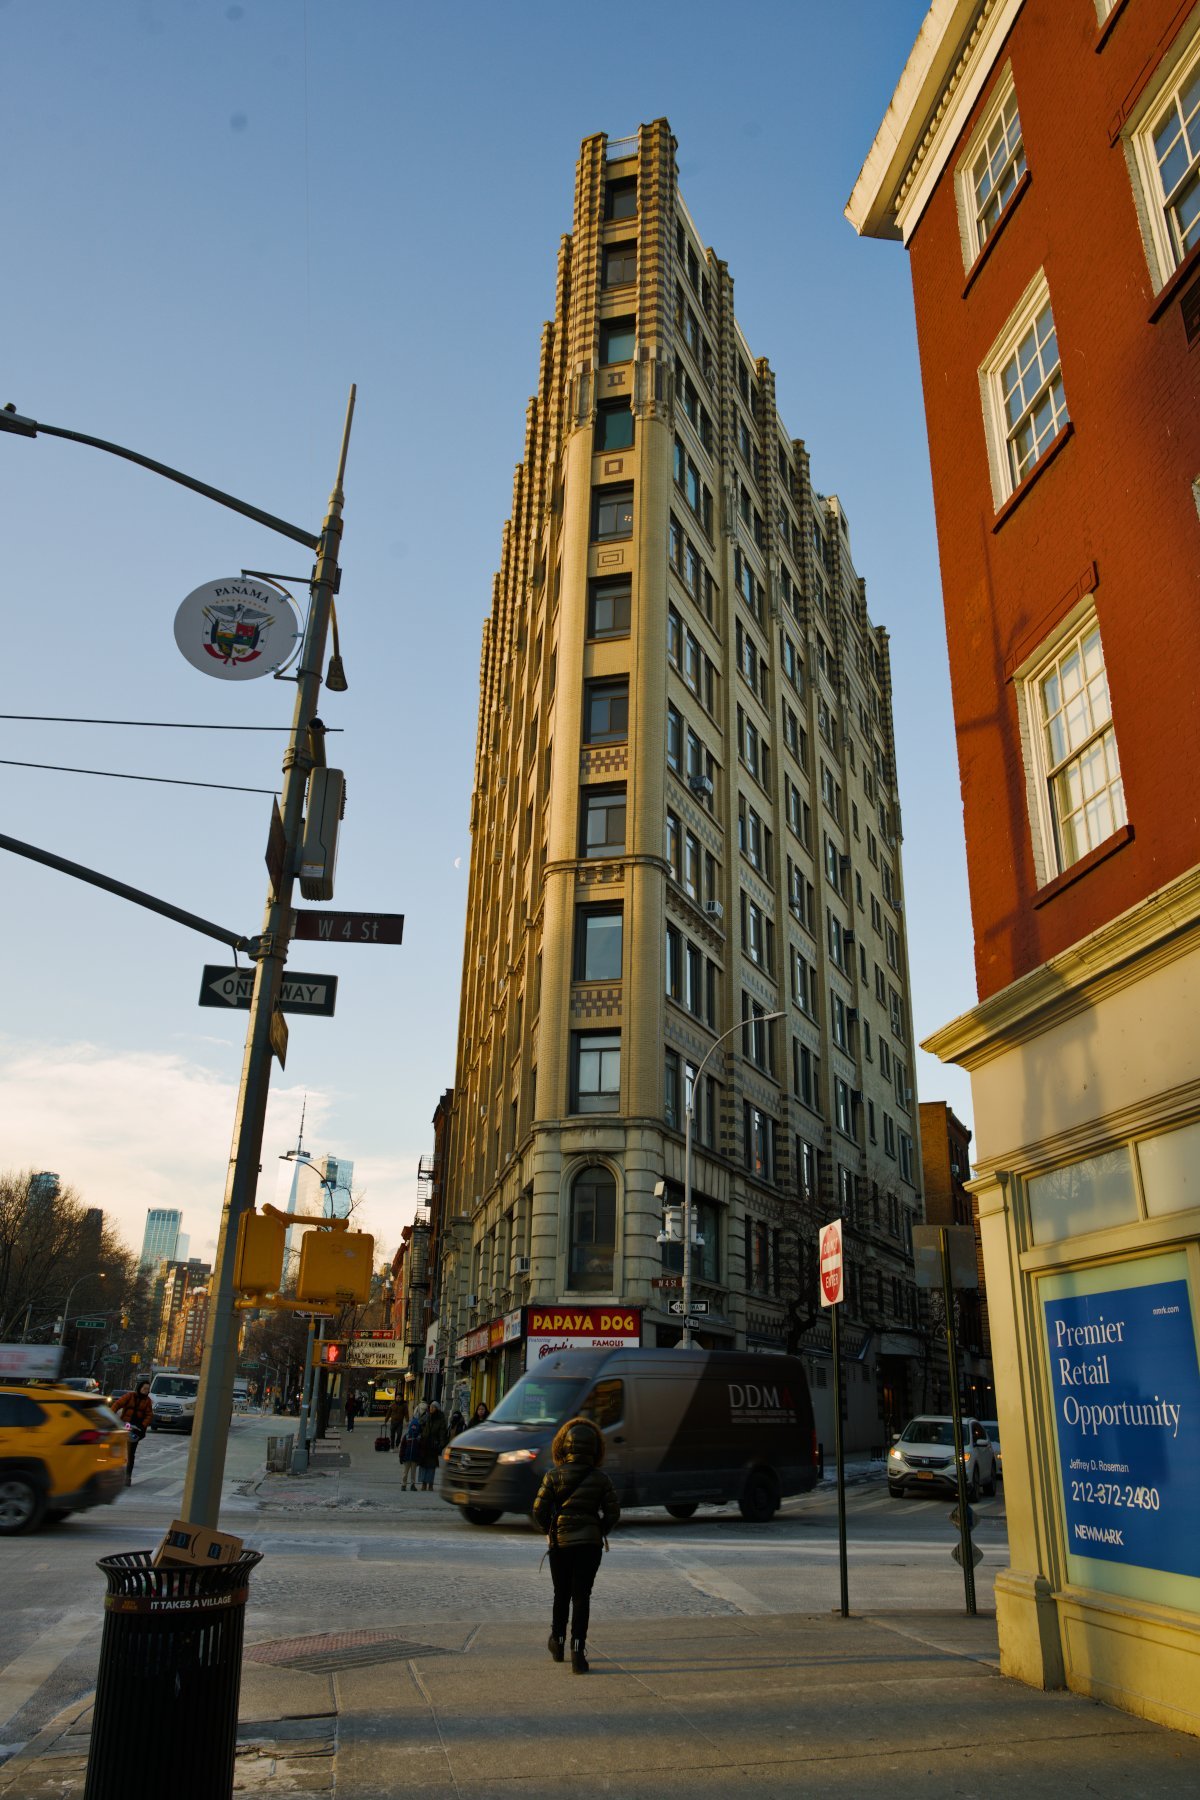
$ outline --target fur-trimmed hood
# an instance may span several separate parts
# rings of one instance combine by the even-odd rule
[[[604,1461],[606,1446],[603,1434],[593,1420],[577,1415],[563,1424],[555,1435],[552,1445],[552,1457],[556,1465],[585,1463],[598,1468]]]

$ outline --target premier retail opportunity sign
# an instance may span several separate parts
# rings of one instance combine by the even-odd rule
[[[1189,1286],[1185,1278],[1145,1282],[1146,1273],[1156,1260],[1164,1275],[1182,1267],[1174,1256],[1087,1272],[1089,1292],[1062,1293],[1045,1301],[1044,1310],[1069,1554],[1200,1578],[1200,1535],[1196,1523],[1200,1476],[1200,1376]],[[1133,1274],[1141,1278],[1138,1285],[1117,1285]]]

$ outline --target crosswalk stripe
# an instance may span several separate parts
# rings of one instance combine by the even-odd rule
[[[38,1691],[60,1665],[89,1634],[100,1629],[101,1619],[95,1608],[85,1611],[69,1611],[58,1623],[39,1635],[28,1649],[0,1670],[0,1727],[6,1725]]]

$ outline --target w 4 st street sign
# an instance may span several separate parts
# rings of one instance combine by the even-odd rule
[[[338,977],[285,970],[281,986],[280,1009],[284,1012],[328,1017],[334,1015]],[[254,968],[234,968],[205,964],[199,1000],[201,1006],[250,1010],[254,978]]]

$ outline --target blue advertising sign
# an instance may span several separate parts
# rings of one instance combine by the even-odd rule
[[[1200,1491],[1200,1371],[1187,1281],[1175,1280],[1045,1300],[1044,1305],[1069,1553],[1200,1578],[1200,1532],[1197,1528],[1197,1496]]]

